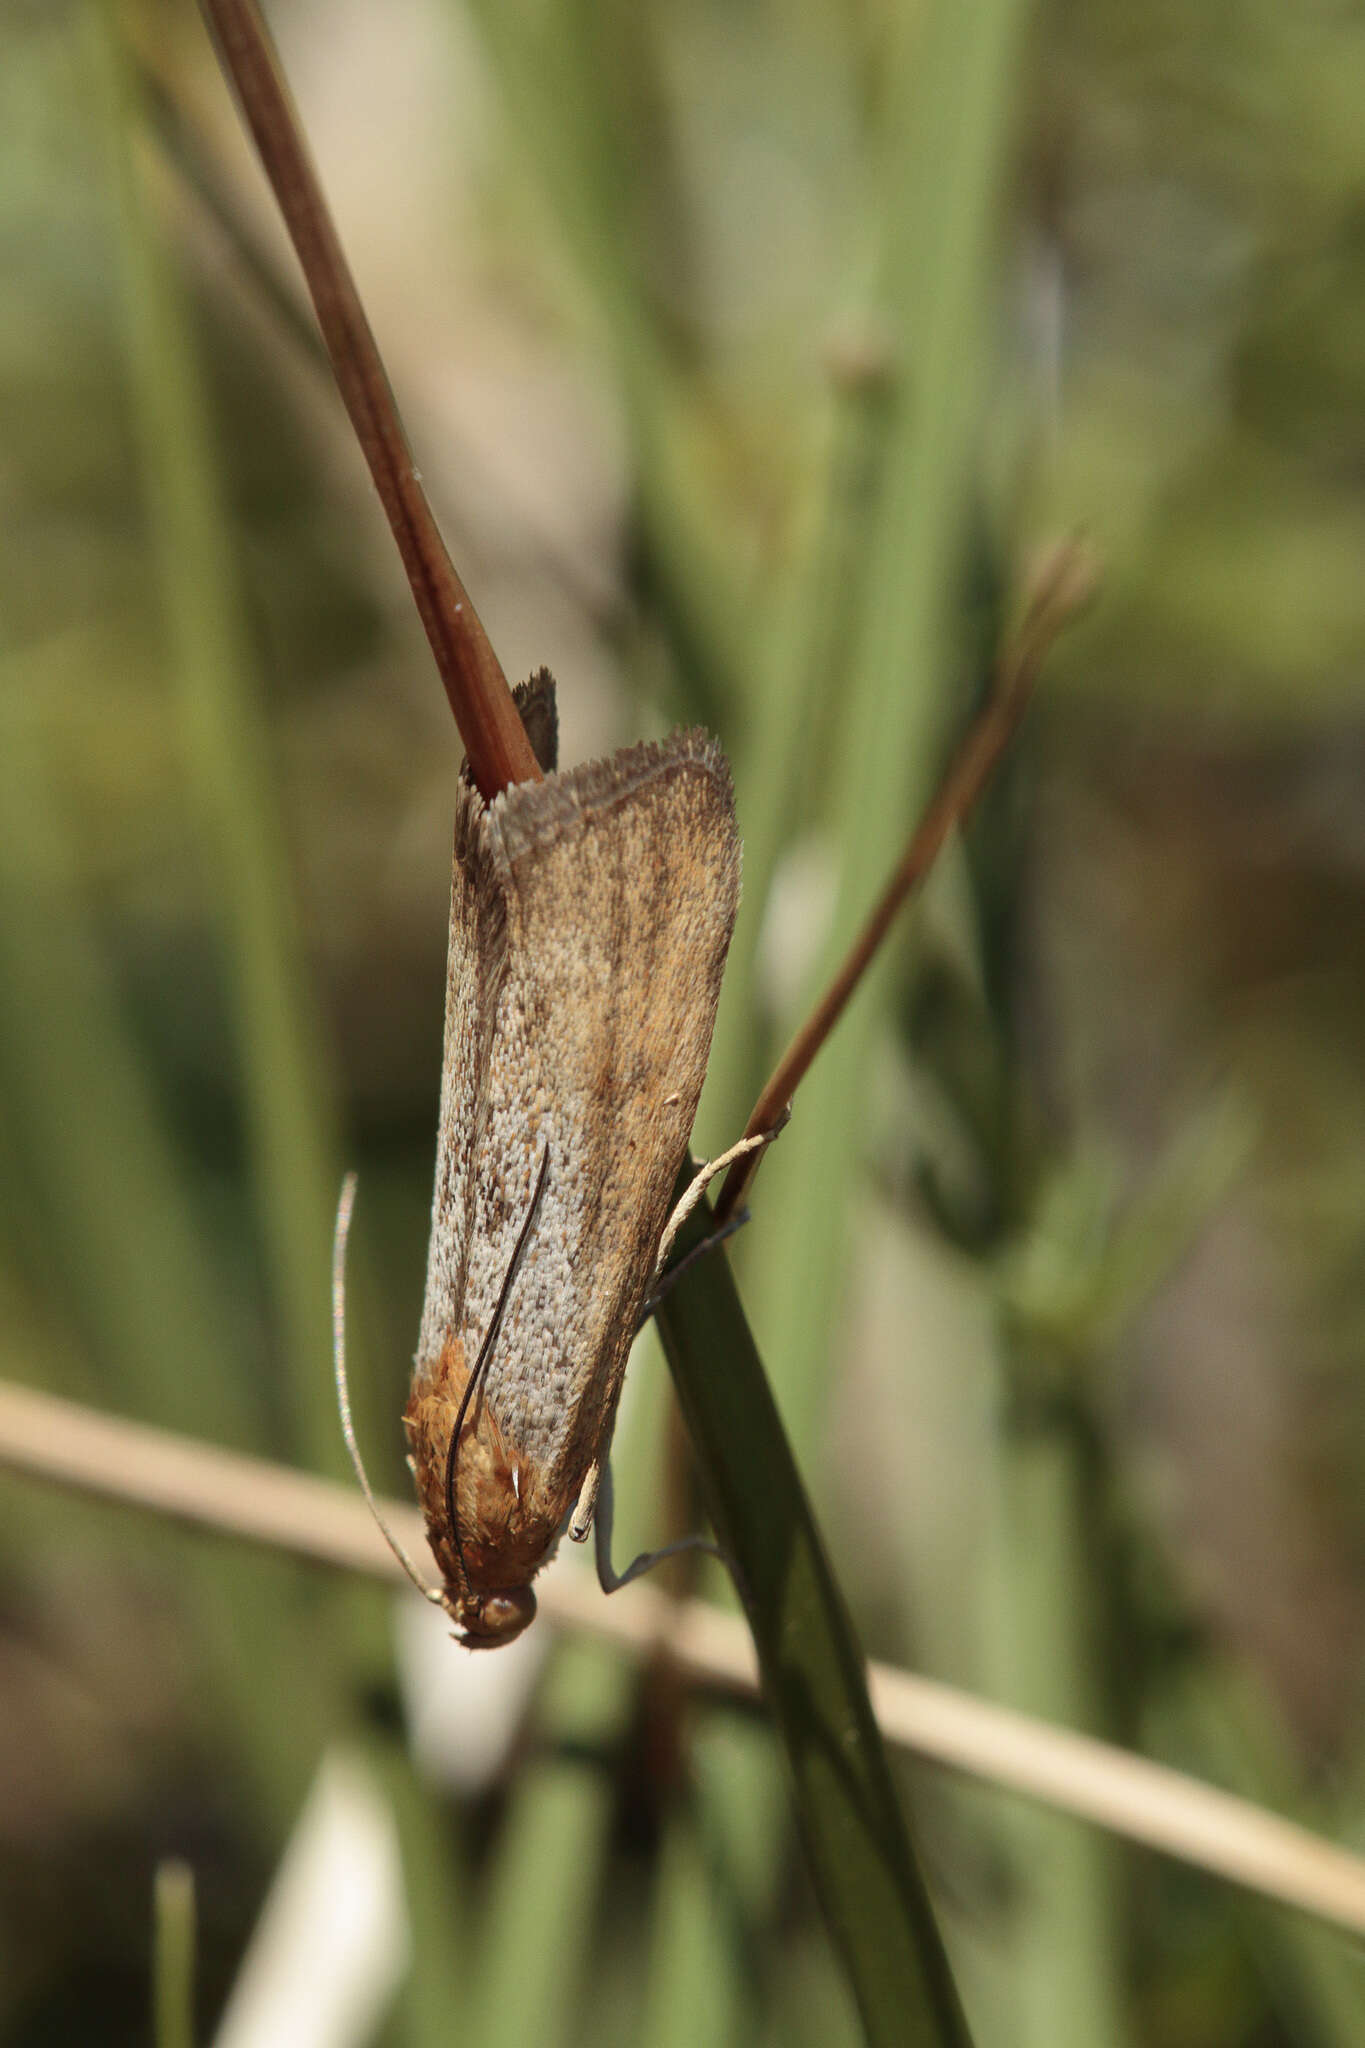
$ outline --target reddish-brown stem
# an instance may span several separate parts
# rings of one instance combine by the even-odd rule
[[[929,871],[949,833],[969,815],[1023,716],[1040,666],[1058,631],[1089,597],[1095,578],[1090,555],[1074,544],[1064,544],[1051,555],[1035,577],[1024,619],[1001,658],[993,695],[967,733],[870,916],[828,986],[791,1041],[759,1097],[744,1131],[747,1138],[773,1130],[881,945],[905,900]],[[715,1211],[717,1225],[723,1225],[740,1207],[764,1153],[760,1150],[736,1162],[727,1175]]]
[[[540,773],[496,655],[445,546],[417,475],[380,356],[328,210],[267,28],[253,0],[200,0],[296,250],[340,391],[394,535],[477,785],[486,799],[513,782],[539,779]]]

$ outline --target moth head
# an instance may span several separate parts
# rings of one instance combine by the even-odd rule
[[[499,1647],[513,1640],[529,1626],[537,1611],[535,1594],[530,1586],[523,1585],[495,1591],[448,1590],[443,1604],[457,1628],[457,1639],[463,1646],[475,1649]]]

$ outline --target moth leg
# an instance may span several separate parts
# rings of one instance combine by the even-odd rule
[[[622,1573],[616,1574],[611,1561],[611,1549],[614,1503],[610,1465],[601,1466],[593,1527],[595,1561],[599,1583],[603,1592],[609,1595],[642,1575],[664,1560],[688,1551],[701,1551],[727,1563],[721,1550],[710,1540],[698,1535],[687,1537],[656,1550],[639,1554]]]
[[[736,1233],[750,1220],[751,1212],[746,1206],[693,1246],[672,1266],[658,1276],[656,1283],[644,1300],[637,1318],[636,1335],[648,1323],[662,1302],[692,1265]]]
[[[674,1209],[664,1230],[655,1262],[654,1278],[655,1284],[664,1271],[669,1253],[678,1233],[700,1200],[711,1180],[737,1160],[769,1145],[785,1127],[790,1115],[789,1109],[771,1129],[752,1137],[743,1138],[719,1156],[709,1161],[696,1172],[685,1193]]]
[[[604,1467],[604,1460],[597,1456],[590,1465],[580,1490],[577,1502],[569,1521],[569,1533],[572,1540],[579,1543],[585,1541],[592,1528]]]

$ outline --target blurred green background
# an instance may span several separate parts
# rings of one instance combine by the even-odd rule
[[[799,1102],[735,1255],[758,1339],[870,1652],[1138,1746],[1365,1847],[1365,1255],[1365,12],[1357,5],[728,5],[699,0],[297,0],[271,17],[437,513],[509,673],[555,670],[567,761],[695,719],[731,754],[747,883],[698,1144],[729,1141],[830,951],[845,942],[979,692],[1037,546],[1082,531],[1105,565],[1100,599],[1057,648],[1021,746]],[[342,1167],[359,1167],[353,1376],[372,1476],[401,1487],[400,1407],[420,1303],[438,1080],[455,736],[367,482],[300,310],[294,271],[190,4],[10,4],[0,26],[0,1376],[340,1477],[328,1362],[328,1236]],[[802,1870],[763,1718],[539,1629],[499,1682],[374,1591],[7,1476],[0,1487],[0,2041],[147,2040],[154,1869],[181,1856],[197,1876],[200,2039],[237,1989],[226,2041],[840,2042],[857,2028]],[[1087,1830],[917,1769],[905,1787],[979,2048],[1266,2048],[1365,2041],[1365,1965],[1345,1941]],[[697,1511],[655,1341],[645,1339],[618,1441],[619,1553],[694,1525]],[[244,1950],[287,1852],[302,1916],[241,1974]]]

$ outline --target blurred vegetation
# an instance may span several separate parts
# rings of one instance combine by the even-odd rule
[[[1081,528],[1105,561],[1102,598],[1056,652],[1024,743],[801,1098],[735,1254],[742,1294],[869,1650],[1145,1748],[1364,1846],[1365,1394],[1357,1367],[1365,1331],[1365,17],[1353,7],[883,6],[296,1],[273,12],[289,71],[438,511],[509,673],[555,669],[569,760],[690,718],[718,731],[736,769],[747,887],[698,1143],[725,1144],[968,716],[1034,547]],[[454,736],[357,458],[298,313],[293,271],[188,0],[53,2],[0,15],[0,492],[0,1373],[145,1419],[340,1473],[327,1360],[328,1215],[343,1162],[361,1170],[354,1382],[374,1478],[401,1484],[400,1410],[420,1298],[434,1144]],[[447,1649],[435,1679],[380,1595],[7,1478],[0,1492],[0,2041],[145,2041],[151,2029],[154,1873],[170,1857],[194,1868],[200,2038],[209,2038],[324,1756],[343,1749],[378,1791],[401,1853],[410,1944],[378,2022],[383,2040],[841,2041],[857,2027],[805,1877],[763,1720],[576,1644],[510,1666],[509,1693],[466,1693],[472,1662]],[[917,1771],[904,1777],[979,2047],[1344,2048],[1365,2039],[1365,1968],[1336,1937],[1078,1827]],[[641,1342],[618,1458],[620,1553],[696,1522],[654,1338]],[[422,1737],[434,1690],[456,1698],[453,1740]]]

